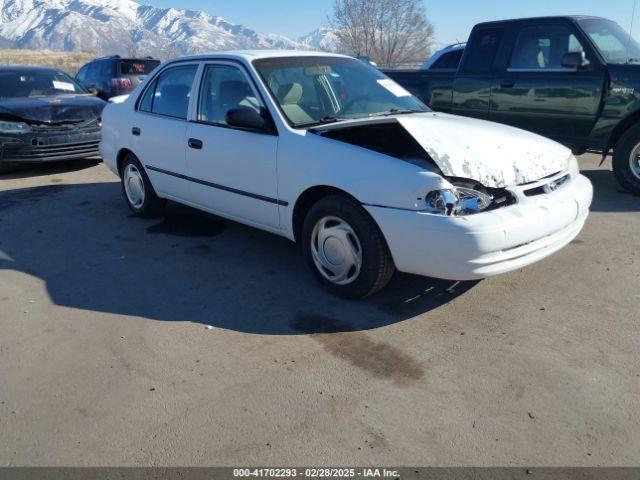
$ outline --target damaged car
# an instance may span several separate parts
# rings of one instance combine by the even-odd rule
[[[593,193],[590,181],[580,174],[576,159],[568,149],[548,139],[512,127],[430,111],[425,105],[372,66],[349,57],[316,53],[255,51],[182,57],[163,64],[123,103],[108,105],[103,114],[102,156],[108,167],[121,178],[124,199],[135,214],[145,217],[160,216],[168,199],[289,238],[301,245],[305,260],[319,281],[341,297],[363,298],[383,288],[396,271],[454,280],[480,279],[526,267],[562,249],[580,233],[588,216]]]
[[[99,146],[101,127],[101,114],[106,103],[88,92],[65,73],[56,69],[41,67],[10,66],[0,68],[0,173],[5,173],[20,165],[37,163],[90,158],[99,156]]]

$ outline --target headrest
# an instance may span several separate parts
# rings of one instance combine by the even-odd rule
[[[247,83],[242,81],[231,80],[229,81],[224,81],[220,83],[218,94],[220,101],[227,105],[234,105],[239,103],[249,97],[253,96],[251,89]]]
[[[289,84],[284,84],[279,87],[277,96],[282,105],[298,104],[302,97],[303,93],[303,87],[298,83],[291,83]]]

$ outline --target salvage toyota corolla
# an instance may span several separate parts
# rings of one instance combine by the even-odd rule
[[[160,214],[167,198],[281,235],[301,244],[305,259],[319,280],[340,296],[363,298],[385,287],[395,270],[453,280],[478,279],[518,269],[555,253],[578,235],[587,218],[592,198],[592,184],[579,173],[577,161],[568,149],[547,139],[517,129],[483,121],[432,112],[409,93],[370,65],[348,57],[315,53],[258,51],[185,57],[166,62],[123,103],[110,105],[104,110],[101,152],[108,167],[121,178],[124,196],[132,212],[147,217]]]

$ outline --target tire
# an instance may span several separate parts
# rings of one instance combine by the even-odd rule
[[[628,129],[619,140],[614,150],[613,161],[613,170],[616,177],[620,184],[628,191],[636,195],[640,195],[640,123]]]
[[[166,200],[158,197],[144,169],[137,158],[130,152],[123,161],[121,169],[121,184],[124,197],[127,204],[132,212],[137,216],[145,218],[154,218],[160,216],[164,211],[166,204]]]
[[[302,244],[303,254],[308,265],[319,282],[335,294],[344,298],[359,299],[365,298],[384,288],[391,279],[395,271],[394,263],[382,233],[373,219],[356,201],[345,195],[332,195],[317,202],[309,211],[304,222],[302,234]]]

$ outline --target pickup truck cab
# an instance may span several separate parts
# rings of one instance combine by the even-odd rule
[[[390,71],[384,72],[435,110],[495,121],[535,132],[567,145],[577,154],[589,150],[606,154],[614,150],[614,172],[620,183],[631,192],[640,195],[640,46],[617,23],[601,18],[578,16],[562,16],[499,21],[479,24],[474,27],[457,69],[406,71]]]

